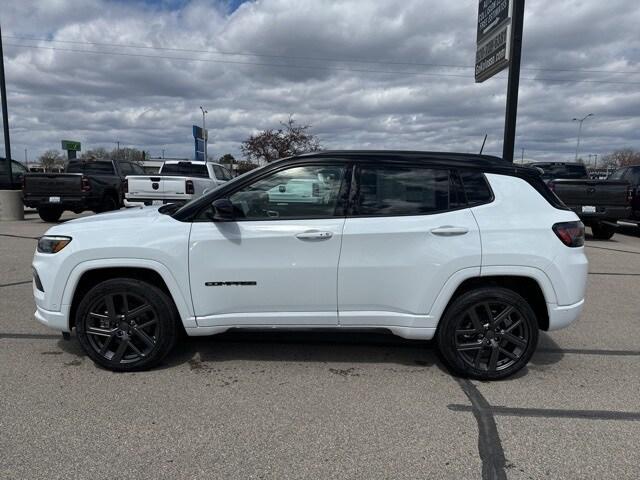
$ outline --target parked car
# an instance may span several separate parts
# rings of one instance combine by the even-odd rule
[[[12,169],[12,182],[9,178],[8,165],[6,158],[0,157],[0,189],[15,190],[19,190],[22,185],[22,181],[24,174],[28,172],[27,168],[20,162],[13,160],[11,161]]]
[[[131,202],[143,202],[150,205],[154,202],[158,204],[171,203],[184,203],[220,186],[232,178],[230,172],[220,164],[201,161],[166,161],[162,166],[158,174],[148,175],[135,175],[127,177],[128,189],[126,199]]]
[[[41,219],[48,222],[57,222],[66,209],[78,213],[88,210],[96,212],[105,212],[121,208],[124,199],[125,183],[125,176],[132,173],[142,172],[142,168],[136,164],[124,161],[100,160],[69,160],[64,173],[28,173],[24,175],[23,188],[24,203],[27,207],[36,208]]]
[[[448,153],[339,151],[313,153],[278,161],[241,176],[187,204],[129,210],[73,220],[49,229],[39,241],[33,261],[36,320],[67,334],[75,328],[81,346],[95,363],[112,370],[126,371],[150,368],[168,354],[182,329],[192,336],[216,334],[234,328],[297,329],[320,328],[372,330],[382,328],[404,338],[424,340],[435,338],[445,362],[454,372],[477,379],[507,378],[527,364],[536,347],[539,330],[555,330],[571,324],[583,309],[588,265],[584,250],[584,227],[576,215],[552,194],[535,170],[514,166],[494,157]],[[303,181],[322,184],[292,201],[271,196],[280,186]]]
[[[617,221],[629,217],[631,213],[629,183],[625,181],[603,180],[590,180],[585,166],[579,163],[557,162],[536,162],[529,165],[542,171],[542,177],[550,188],[556,195],[580,217],[584,224],[591,227],[594,238],[608,240],[614,236],[617,226]]]
[[[640,165],[636,165],[634,166],[629,166],[620,168],[614,171],[608,178],[609,180],[622,181],[630,183],[631,195],[631,213],[628,219],[637,223],[640,221]]]

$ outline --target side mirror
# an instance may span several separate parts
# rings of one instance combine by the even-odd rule
[[[286,186],[284,185],[280,185],[279,188],[279,192],[281,193],[285,193],[286,191]]]
[[[229,199],[225,198],[221,198],[216,200],[212,204],[214,214],[212,220],[215,221],[227,221],[235,219],[234,208],[233,203]]]

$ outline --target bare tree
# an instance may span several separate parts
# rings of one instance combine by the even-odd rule
[[[615,167],[621,167],[633,165],[640,165],[640,152],[637,151],[631,148],[625,148],[623,149],[617,150],[610,154],[606,155],[602,158],[604,166]]]
[[[268,129],[251,136],[241,144],[241,150],[247,159],[259,162],[271,162],[277,159],[302,153],[317,151],[321,149],[320,143],[318,138],[310,132],[311,125],[307,124],[303,125],[296,125],[292,115],[290,115],[287,122],[281,122],[281,128],[275,129]]]
[[[43,168],[44,168],[45,172],[52,171],[55,169],[64,165],[65,160],[63,156],[59,150],[51,149],[46,151],[39,157],[39,161]]]
[[[100,160],[112,158],[110,157],[111,153],[102,147],[98,148],[92,149],[83,152],[80,158],[85,160],[92,159]]]
[[[258,165],[249,161],[242,160],[237,163],[236,174],[240,175],[254,169],[258,167]]]

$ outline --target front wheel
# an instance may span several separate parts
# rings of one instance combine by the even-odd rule
[[[446,364],[455,372],[463,376],[480,380],[493,380],[502,379],[514,374],[526,365],[535,351],[538,339],[538,326],[536,316],[527,302],[519,295],[511,290],[499,287],[487,287],[468,292],[455,299],[442,318],[438,328],[437,341],[442,356]]]
[[[612,238],[615,233],[615,228],[611,226],[600,223],[594,223],[591,227],[594,238],[600,240],[608,240]]]
[[[84,297],[78,307],[76,317],[76,328],[79,341],[83,349],[94,362],[110,370],[117,371],[130,371],[148,369],[159,363],[169,352],[173,346],[177,335],[175,306],[167,294],[155,286],[142,281],[124,278],[119,278],[105,281],[92,288]]]

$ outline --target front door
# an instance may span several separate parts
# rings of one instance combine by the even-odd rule
[[[203,218],[193,223],[190,239],[189,263],[192,297],[198,326],[251,325],[337,325],[337,269],[345,217],[344,206],[347,167],[343,164],[308,165],[290,166],[262,177],[228,195],[229,200],[233,203],[237,218],[233,221],[214,221]]]

